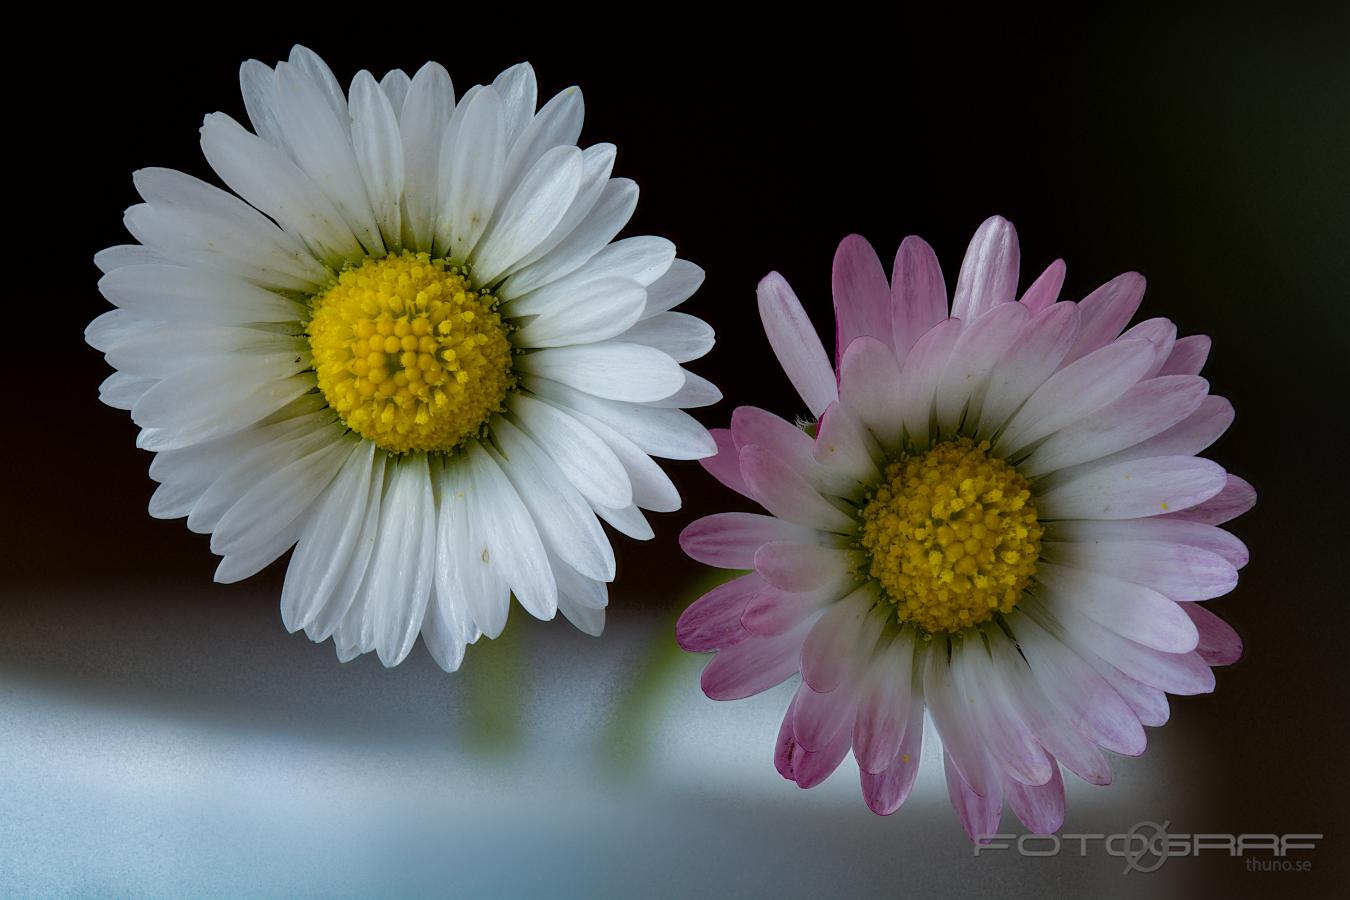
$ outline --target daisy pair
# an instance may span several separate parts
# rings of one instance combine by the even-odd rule
[[[457,669],[467,644],[502,632],[512,595],[536,618],[562,614],[587,633],[600,633],[616,558],[600,522],[639,540],[653,535],[641,511],[678,509],[679,493],[652,458],[695,459],[716,452],[708,432],[682,410],[721,399],[714,386],[681,367],[712,348],[713,331],[699,319],[672,310],[698,289],[704,274],[660,237],[615,238],[635,211],[637,185],[613,174],[616,149],[604,142],[581,149],[582,94],[570,87],[537,108],[535,72],[523,63],[457,95],[447,71],[431,62],[414,74],[359,72],[345,91],[319,56],[299,46],[284,63],[245,62],[239,76],[251,130],[221,112],[207,116],[200,135],[205,157],[231,193],[182,172],[147,168],[134,175],[143,202],[127,209],[124,222],[137,242],[98,253],[102,294],[116,307],[90,324],[85,337],[117,371],[101,387],[103,402],[131,412],[158,483],[149,511],[210,535],[222,583],[253,575],[294,546],[280,603],[284,623],[320,642],[331,637],[342,660],[373,650],[387,666],[404,660],[420,634],[442,668]]]
[[[1222,525],[1255,503],[1251,485],[1199,456],[1232,422],[1234,409],[1199,376],[1211,344],[1205,336],[1179,337],[1171,321],[1154,317],[1127,328],[1143,297],[1144,278],[1127,272],[1076,303],[1058,300],[1066,268],[1057,260],[1018,297],[1019,248],[1012,224],[994,216],[977,229],[949,297],[935,253],[914,236],[900,245],[889,279],[872,247],[856,235],[841,243],[832,268],[836,337],[833,366],[790,285],[775,272],[759,283],[759,308],[769,342],[812,419],[797,425],[762,409],[741,407],[715,436],[720,452],[702,463],[720,482],[762,506],[767,513],[722,512],[689,525],[680,541],[689,556],[720,568],[749,571],[708,592],[681,616],[676,637],[690,651],[718,651],[701,678],[711,699],[743,699],[801,674],[774,747],[777,771],[805,789],[822,782],[853,752],[867,806],[885,816],[904,803],[917,774],[927,715],[940,738],[950,800],[971,839],[996,832],[1005,802],[1029,830],[1046,833],[1058,830],[1066,814],[1062,769],[1098,786],[1112,780],[1106,752],[1137,756],[1145,750],[1145,728],[1168,720],[1168,694],[1204,694],[1215,687],[1211,666],[1233,663],[1242,651],[1236,632],[1200,603],[1231,591],[1248,552]]]

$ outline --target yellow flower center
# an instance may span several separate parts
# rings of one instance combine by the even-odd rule
[[[449,451],[480,430],[514,384],[510,344],[493,295],[474,290],[463,269],[443,259],[431,259],[427,253],[404,253],[366,260],[341,272],[335,284],[314,299],[313,315],[307,329],[319,387],[328,403],[351,429],[390,452]]]
[[[985,621],[997,613],[1010,613],[1035,570],[1042,532],[1027,482],[1011,465],[988,454],[989,443],[962,438],[937,444],[925,453],[904,456],[887,466],[883,480],[862,509],[862,544],[867,553],[867,571],[895,606],[898,622],[911,622],[929,634],[953,633]]]

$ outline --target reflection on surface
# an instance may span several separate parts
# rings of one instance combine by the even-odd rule
[[[941,892],[946,896],[1035,894],[1051,883],[1059,894],[1125,894],[1147,877],[1149,890],[1166,895],[1184,872],[1121,876],[1119,861],[1101,854],[1025,860],[1006,853],[975,859],[948,804],[935,742],[926,742],[923,774],[908,805],[888,820],[871,815],[859,797],[856,768],[849,759],[827,783],[807,793],[780,779],[771,765],[772,742],[792,684],[740,703],[713,703],[697,690],[702,659],[675,650],[668,620],[617,615],[603,642],[561,626],[515,617],[502,640],[472,648],[463,673],[446,677],[420,649],[400,669],[384,670],[372,656],[340,666],[330,649],[287,634],[262,602],[214,621],[198,612],[166,617],[164,603],[139,604],[129,597],[43,598],[45,614],[10,621],[0,646],[0,894],[273,895],[402,895],[448,891],[470,896],[870,895]],[[1068,831],[1113,831],[1175,812],[1185,798],[1167,781],[1165,756],[1156,752],[1140,760],[1117,760],[1117,785],[1102,790],[1071,781]],[[1010,812],[1003,828],[1019,830]]]

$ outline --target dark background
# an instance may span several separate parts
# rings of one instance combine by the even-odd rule
[[[1211,605],[1243,634],[1246,658],[1220,673],[1214,696],[1178,699],[1151,752],[1184,753],[1186,813],[1159,812],[1177,831],[1326,833],[1310,874],[1248,874],[1230,859],[1172,861],[1208,893],[1318,895],[1347,880],[1347,646],[1345,417],[1350,290],[1350,16],[1191,15],[921,19],[903,12],[884,19],[822,9],[810,19],[742,27],[669,7],[666,22],[617,16],[604,23],[476,18],[462,7],[443,18],[324,28],[274,23],[169,37],[115,22],[88,23],[56,44],[15,34],[8,148],[23,160],[10,174],[5,421],[4,590],[0,600],[0,681],[139,693],[148,706],[183,701],[154,655],[226,618],[282,633],[276,608],[284,562],[242,585],[213,585],[208,539],[145,514],[152,485],[128,415],[97,403],[97,384],[110,371],[80,333],[104,309],[91,256],[104,246],[125,242],[120,210],[137,201],[129,174],[142,165],[170,166],[211,179],[196,138],[202,115],[218,108],[246,122],[236,80],[242,59],[280,60],[297,40],[322,54],[345,85],[359,68],[414,70],[429,57],[447,65],[459,91],[524,58],[535,64],[542,100],[573,82],[583,87],[588,113],[582,142],[612,141],[620,147],[616,173],[638,180],[643,198],[627,233],[662,233],[709,273],[705,287],[684,307],[718,329],[717,349],[693,367],[723,388],[725,402],[696,414],[712,428],[745,402],[791,416],[799,408],[758,327],[753,287],[772,268],[788,276],[824,335],[830,334],[829,265],[839,238],[858,231],[889,261],[903,235],[921,233],[937,250],[951,287],[970,232],[993,212],[1013,220],[1022,244],[1023,286],[1056,256],[1069,262],[1064,295],[1075,300],[1118,272],[1135,268],[1150,280],[1140,318],[1162,315],[1215,340],[1205,375],[1238,409],[1236,425],[1208,454],[1258,487],[1258,508],[1232,526],[1253,556],[1235,592]],[[693,464],[671,466],[687,502],[681,513],[652,516],[658,538],[645,545],[619,538],[620,571],[610,608],[613,625],[674,616],[704,573],[678,554],[675,538],[688,520],[738,503]],[[297,637],[273,642],[313,668],[332,654]],[[489,650],[470,648],[465,671]],[[576,645],[588,653],[605,653],[603,642]]]

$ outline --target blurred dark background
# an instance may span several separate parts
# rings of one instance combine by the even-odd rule
[[[1166,885],[1193,896],[1323,896],[1347,881],[1347,693],[1345,420],[1350,289],[1350,18],[1344,7],[1318,15],[1093,12],[1069,18],[818,14],[744,27],[674,7],[592,21],[478,16],[460,6],[444,16],[384,10],[368,23],[281,23],[272,16],[173,36],[122,20],[13,35],[11,149],[10,323],[6,352],[4,582],[0,590],[0,763],[0,806],[29,824],[0,830],[0,886],[38,894],[44,843],[81,825],[51,825],[104,788],[43,771],[41,757],[68,738],[32,732],[63,704],[153,718],[172,731],[213,722],[246,723],[270,740],[412,742],[472,744],[482,733],[510,742],[532,726],[511,697],[561,659],[594,722],[614,730],[601,761],[650,729],[670,691],[696,693],[697,661],[675,651],[669,625],[710,576],[678,553],[676,535],[692,518],[739,504],[694,464],[670,465],[687,503],[680,513],[651,516],[658,537],[643,545],[621,538],[607,638],[591,642],[516,614],[501,646],[474,646],[459,676],[439,674],[419,650],[403,669],[385,673],[369,658],[341,668],[330,649],[284,633],[276,609],[285,561],[241,585],[213,585],[208,539],[145,514],[152,485],[128,414],[99,405],[96,387],[109,370],[80,332],[103,309],[92,255],[125,240],[120,211],[136,201],[130,172],[154,164],[212,178],[196,142],[202,115],[220,109],[246,122],[236,80],[243,59],[281,60],[296,41],[320,52],[345,84],[359,68],[408,70],[434,57],[449,69],[459,91],[524,58],[535,64],[542,99],[575,82],[587,97],[584,141],[618,144],[617,173],[638,180],[643,196],[628,233],[666,234],[709,278],[686,308],[718,329],[718,347],[694,368],[724,389],[725,402],[697,413],[708,426],[724,425],[737,404],[799,411],[758,327],[753,287],[772,268],[788,276],[824,335],[832,333],[829,263],[839,238],[858,231],[889,261],[903,235],[920,233],[936,248],[951,286],[970,232],[992,212],[1012,219],[1022,240],[1023,286],[1056,256],[1069,262],[1065,295],[1074,299],[1127,268],[1150,280],[1140,318],[1162,315],[1215,340],[1205,375],[1238,409],[1236,425],[1208,454],[1258,487],[1258,508],[1231,526],[1253,552],[1238,589],[1210,605],[1243,634],[1247,657],[1219,674],[1214,696],[1178,699],[1144,760],[1118,760],[1118,772],[1158,765],[1166,807],[1108,806],[1091,824],[1122,831],[1144,817],[1190,832],[1325,832],[1310,873],[1252,873],[1229,857],[1172,860],[1164,873],[1092,879],[1062,860],[1022,860],[998,870],[1017,896],[1084,886],[1114,895]],[[951,895],[988,887],[988,861],[973,859],[944,801],[882,820],[861,816],[851,761],[836,776],[854,848],[878,845],[886,855],[850,861],[851,887],[882,892],[927,884],[894,828],[937,828]],[[121,868],[107,869],[102,843],[88,857],[89,881],[60,881],[58,893],[176,893],[185,883],[169,877],[203,864],[190,854],[152,863],[169,881],[146,880],[156,845],[132,842]],[[766,769],[781,701],[752,729],[728,706],[688,700],[687,714],[713,716]],[[822,799],[767,781],[775,808],[806,827]],[[734,884],[738,893],[798,890],[789,864]],[[734,810],[694,806],[687,812],[694,830]],[[107,820],[86,820],[102,833],[122,827],[112,800]],[[78,746],[105,747],[107,735],[91,724]],[[152,829],[173,827],[151,808],[137,813]],[[714,769],[724,747],[708,742],[701,765]],[[1090,830],[1071,800],[1067,831]],[[22,797],[67,797],[40,810]],[[809,847],[791,860],[814,866]]]

